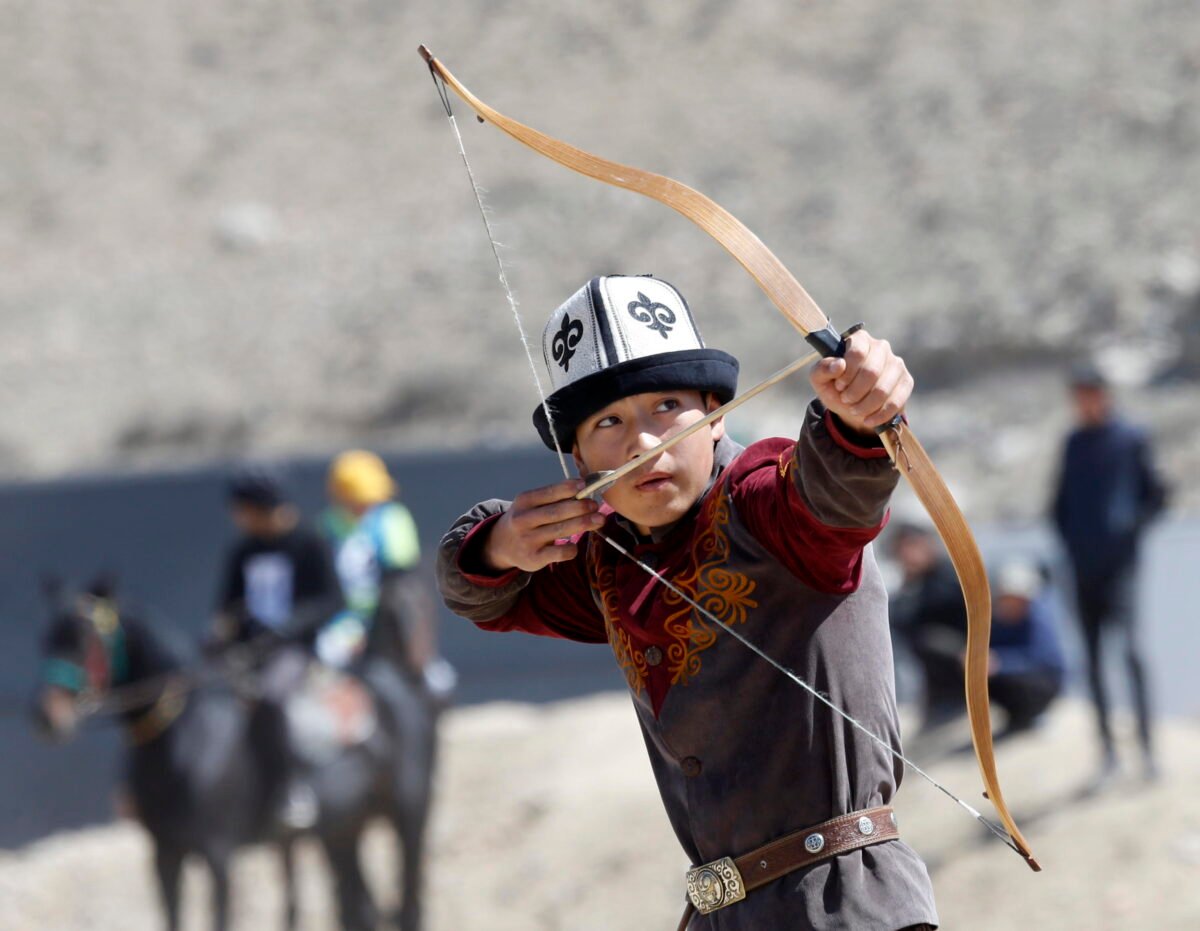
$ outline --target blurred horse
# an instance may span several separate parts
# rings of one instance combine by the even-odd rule
[[[126,785],[137,816],[153,840],[155,868],[168,931],[179,931],[180,876],[186,856],[199,856],[213,875],[212,927],[217,931],[229,928],[229,860],[238,845],[265,841],[279,844],[284,868],[287,929],[294,929],[297,915],[292,849],[296,834],[276,825],[270,801],[277,793],[282,774],[267,772],[252,743],[262,739],[262,715],[230,685],[228,667],[190,667],[142,622],[121,614],[108,584],[66,598],[58,590],[43,641],[43,666],[34,710],[39,724],[55,738],[67,739],[89,714],[104,711],[117,715],[127,738]],[[315,793],[319,811],[312,831],[322,844],[334,876],[340,922],[344,931],[375,931],[381,919],[364,879],[359,853],[361,833],[372,819],[382,816],[394,826],[404,856],[398,882],[401,906],[391,920],[401,931],[419,931],[424,832],[430,802],[438,708],[386,655],[376,655],[365,663],[358,690],[372,706],[375,725],[364,737],[322,756],[309,753],[305,780]]]

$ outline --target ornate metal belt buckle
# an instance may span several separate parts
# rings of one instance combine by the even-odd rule
[[[746,887],[741,875],[731,858],[726,857],[691,869],[686,873],[687,893],[688,897],[699,913],[706,914],[743,900],[746,896]]]

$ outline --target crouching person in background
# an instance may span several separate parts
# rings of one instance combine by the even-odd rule
[[[1026,561],[1005,563],[998,574],[990,644],[989,691],[992,702],[1004,709],[1008,717],[1003,737],[1031,728],[1060,693],[1065,679],[1065,661],[1052,608],[1045,594],[1044,577],[1037,567]]]

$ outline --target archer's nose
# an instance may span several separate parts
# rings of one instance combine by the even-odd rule
[[[656,447],[659,443],[659,438],[653,429],[653,423],[644,420],[636,426],[633,437],[631,457],[643,454],[647,451]]]

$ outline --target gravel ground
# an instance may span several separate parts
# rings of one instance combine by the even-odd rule
[[[1085,350],[1103,350],[1140,416],[1155,425],[1179,485],[1200,466],[1197,374],[1200,370],[1200,26],[1193,0],[990,0],[962,5],[899,0],[662,4],[604,0],[578,7],[551,2],[314,3],[220,0],[205,4],[4,0],[0,7],[0,475],[19,477],[186,462],[253,452],[322,453],[350,441],[397,448],[533,441],[527,417],[536,400],[452,137],[415,47],[425,41],[483,98],[534,125],[605,154],[682,178],[726,204],[779,253],[836,321],[865,320],[906,354],[921,386],[913,422],[952,479],[971,486],[976,516],[1038,513],[1065,414],[1059,366]],[[697,230],[664,208],[576,177],[465,118],[461,125],[533,332],[555,304],[598,270],[654,271],[681,285],[710,338],[743,358],[747,383],[776,369],[802,348],[747,277]],[[770,394],[738,420],[744,435],[794,431],[800,388]],[[1195,507],[1200,491],[1184,486],[1178,501]]]
[[[549,706],[493,705],[453,712],[447,720],[427,895],[430,931],[484,928],[494,931],[611,931],[615,929],[671,929],[678,917],[684,862],[661,811],[635,720],[625,695],[611,694]],[[902,831],[930,865],[944,928],[1001,931],[1022,928],[1104,931],[1132,928],[1185,931],[1200,927],[1200,805],[1192,788],[1200,765],[1200,733],[1194,721],[1168,721],[1160,730],[1165,777],[1148,786],[1132,771],[1103,795],[1081,799],[1092,766],[1091,727],[1085,707],[1065,702],[1037,732],[1001,745],[998,762],[1007,799],[1045,871],[1037,874],[934,789],[911,773],[897,800]],[[157,927],[147,845],[137,828],[124,824],[65,834],[0,857],[1,931],[148,931]],[[275,864],[267,853],[254,849],[243,854],[236,868],[236,930],[278,927],[280,905]],[[952,731],[935,741],[912,741],[906,750],[936,778],[978,805],[974,756],[948,752],[966,733]],[[315,850],[302,860],[302,926],[310,931],[331,927],[328,890]],[[386,890],[395,859],[382,830],[368,839],[368,859],[376,889]],[[203,928],[204,879],[198,872],[187,876],[188,931]]]

